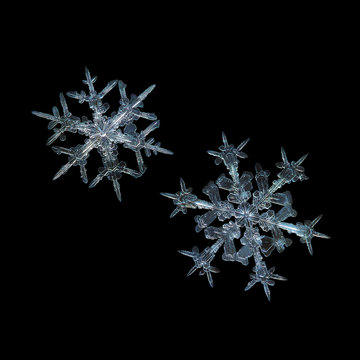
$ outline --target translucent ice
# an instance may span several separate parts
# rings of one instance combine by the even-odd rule
[[[282,162],[275,164],[281,170],[270,187],[268,179],[271,172],[262,169],[259,163],[255,165],[255,177],[252,173],[244,171],[240,176],[238,171],[239,159],[244,159],[248,157],[242,150],[249,140],[245,140],[237,148],[229,144],[223,132],[222,137],[223,142],[218,151],[207,151],[210,155],[214,156],[216,164],[224,163],[231,177],[221,175],[215,182],[211,182],[203,188],[203,192],[210,200],[202,200],[192,193],[191,188],[186,188],[184,181],[180,178],[180,191],[175,194],[161,193],[172,200],[176,207],[170,216],[172,217],[180,211],[186,213],[188,208],[206,210],[205,214],[195,216],[196,225],[195,229],[198,233],[203,230],[206,238],[216,242],[201,252],[196,246],[190,251],[180,250],[181,254],[191,257],[195,263],[188,275],[199,269],[201,274],[206,274],[210,285],[213,286],[212,274],[220,271],[210,264],[219,249],[223,248],[222,260],[227,261],[237,261],[244,265],[249,265],[249,259],[253,258],[255,265],[245,290],[249,289],[257,283],[263,286],[266,296],[270,301],[270,293],[269,286],[273,286],[276,280],[285,280],[287,279],[274,273],[275,268],[267,268],[264,258],[269,256],[275,248],[279,253],[292,244],[292,240],[285,237],[283,231],[297,235],[302,243],[306,244],[310,254],[313,254],[311,241],[314,237],[325,238],[330,237],[313,230],[321,216],[312,221],[294,224],[284,221],[297,215],[296,211],[292,208],[292,198],[289,191],[278,192],[285,184],[308,179],[301,165],[305,159],[306,155],[295,161],[288,161],[285,150],[281,148]],[[221,227],[215,227],[210,225],[216,220],[225,222]],[[226,200],[221,200],[220,189],[225,190],[228,194]],[[254,191],[252,181],[254,177],[258,189]],[[274,205],[280,206],[279,210],[275,211],[270,208]],[[270,235],[260,235],[261,230]],[[237,240],[237,248],[233,240]]]
[[[88,183],[86,164],[92,150],[96,148],[102,159],[103,167],[99,168],[99,174],[90,182],[89,187],[94,187],[105,177],[112,182],[114,190],[120,202],[121,196],[119,180],[124,174],[130,175],[136,178],[142,176],[146,170],[143,158],[142,150],[148,158],[153,153],[173,154],[172,152],[161,147],[153,138],[147,139],[148,135],[161,125],[155,114],[140,111],[145,99],[156,86],[151,86],[138,96],[132,95],[128,98],[126,92],[126,85],[121,81],[114,80],[108,83],[102,91],[98,93],[93,86],[97,77],[91,77],[89,70],[85,68],[86,80],[82,81],[89,87],[89,93],[72,91],[67,93],[68,97],[76,99],[82,104],[86,101],[92,112],[92,120],[83,115],[81,118],[71,115],[64,95],[60,92],[60,99],[63,115],[61,115],[57,107],[53,106],[52,115],[36,111],[31,112],[35,115],[50,121],[48,126],[49,130],[53,130],[54,134],[48,139],[47,145],[51,145],[58,138],[62,141],[66,140],[65,132],[78,133],[87,137],[84,144],[69,148],[57,146],[51,148],[58,154],[64,154],[68,156],[68,161],[54,176],[54,180],[65,174],[72,166],[79,166],[81,179],[84,183]],[[110,107],[109,103],[103,103],[101,99],[117,85],[121,96],[119,109],[106,116]],[[120,145],[135,152],[138,170],[128,168],[125,162],[118,160],[118,145]],[[152,122],[148,127],[138,132],[135,123],[140,117]]]

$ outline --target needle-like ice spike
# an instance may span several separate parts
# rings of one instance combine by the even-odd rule
[[[83,166],[80,166],[81,178],[86,185],[88,182],[87,174],[85,166],[81,165]]]
[[[254,279],[250,281],[247,285],[244,290],[247,291],[254,286],[257,282],[258,281]]]
[[[59,155],[60,154],[72,155],[72,153],[73,153],[71,149],[67,149],[67,148],[57,146],[53,146],[52,149],[55,153]]]
[[[238,151],[241,151],[249,141],[251,139],[249,138],[248,138],[242,142],[237,148]]]
[[[60,93],[59,98],[60,96],[60,101],[63,111],[64,115],[67,117],[71,116],[71,113],[69,111],[65,97],[64,97],[63,93]]]
[[[180,212],[181,208],[180,207],[176,207],[172,212],[170,215],[170,218],[173,218],[176,214]]]
[[[53,121],[57,121],[59,119],[53,115],[40,112],[36,111],[31,111],[32,114],[39,117],[49,120]]]
[[[304,155],[296,162],[297,167],[298,166],[308,157],[308,153]]]
[[[117,84],[118,83],[117,80],[112,80],[114,81],[109,82],[106,86],[99,94],[99,98],[101,99],[114,88]]]
[[[160,127],[160,121],[158,120],[156,121],[155,121],[144,130],[142,131],[142,135],[145,137],[149,134],[156,129]]]
[[[151,86],[147,88],[144,92],[139,95],[136,100],[132,105],[133,108],[136,108],[154,89],[156,85],[151,85]]]
[[[187,190],[186,187],[185,182],[181,177],[180,179],[180,183],[181,191],[187,192],[185,191]]]
[[[227,139],[227,138],[224,132],[222,132],[222,140],[225,146],[228,146],[229,145]]]
[[[60,168],[60,170],[54,175],[53,180],[55,180],[59,178],[59,177],[63,175],[74,165],[75,161],[75,160],[71,162],[69,162]]]
[[[174,194],[166,193],[165,192],[161,192],[160,194],[165,197],[167,197],[173,200],[174,200],[178,197]]]
[[[86,83],[88,85],[90,93],[90,95],[94,95],[96,94],[93,83],[96,81],[96,76],[95,78],[91,78],[90,72],[88,68],[86,67],[85,66]]]
[[[62,131],[58,131],[54,133],[47,141],[46,145],[48,146],[52,144],[56,139],[60,137],[63,133]]]
[[[286,153],[283,147],[281,147],[281,153],[282,159],[284,164],[289,164],[286,154]]]
[[[113,184],[114,190],[119,201],[121,202],[122,199],[121,198],[120,185],[118,181],[119,180],[114,179],[116,180],[113,180]]]
[[[314,227],[321,219],[323,215],[322,214],[320,215],[313,220],[310,224],[310,225],[313,229]]]

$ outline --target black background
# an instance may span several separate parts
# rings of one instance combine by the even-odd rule
[[[116,342],[121,331],[126,330],[126,340],[152,341],[148,349],[159,350],[164,339],[179,347],[183,343],[197,343],[199,334],[211,341],[212,336],[229,334],[231,326],[235,326],[235,337],[257,336],[268,346],[276,339],[307,338],[308,344],[319,344],[318,333],[334,335],[335,322],[342,319],[337,291],[348,298],[347,289],[341,287],[341,273],[338,268],[340,233],[335,220],[338,215],[334,206],[333,189],[339,186],[338,177],[334,176],[334,163],[341,165],[338,147],[342,134],[341,114],[345,104],[341,102],[343,74],[339,64],[344,62],[341,38],[334,23],[330,28],[313,20],[291,27],[291,19],[283,26],[273,24],[260,30],[254,25],[245,26],[234,19],[225,28],[203,16],[207,24],[201,26],[190,16],[172,23],[171,18],[155,26],[150,19],[131,28],[108,9],[103,11],[95,30],[90,24],[95,15],[82,14],[46,19],[40,15],[31,16],[15,46],[17,75],[25,98],[19,107],[21,117],[19,121],[29,142],[21,160],[29,181],[18,186],[20,199],[16,208],[16,218],[23,219],[13,227],[17,238],[11,254],[12,264],[7,271],[14,276],[14,297],[26,334],[39,325],[46,332],[68,334],[68,343],[89,333],[96,338],[102,334]],[[177,253],[177,249],[190,249],[195,244],[202,249],[212,243],[196,232],[193,217],[203,211],[197,210],[168,219],[174,205],[159,192],[178,192],[180,176],[203,199],[202,188],[226,170],[223,165],[217,166],[206,151],[221,146],[221,131],[226,133],[230,143],[237,145],[247,137],[252,138],[244,150],[250,157],[240,162],[240,170],[254,171],[256,161],[271,172],[271,181],[276,177],[275,163],[280,161],[280,146],[285,147],[289,160],[296,160],[304,154],[310,153],[303,165],[310,180],[285,186],[291,191],[298,216],[291,222],[311,220],[322,213],[323,217],[316,229],[331,236],[331,240],[313,239],[314,256],[291,234],[294,244],[282,254],[273,254],[267,261],[268,266],[276,265],[276,272],[288,278],[287,282],[278,282],[273,289],[270,303],[259,285],[247,292],[242,291],[249,280],[250,266],[220,261],[221,250],[214,262],[222,271],[214,276],[214,288],[196,274],[186,277],[192,261]],[[85,65],[98,77],[96,88],[100,91],[110,80],[121,79],[126,83],[128,92],[138,94],[153,83],[158,85],[145,101],[145,111],[156,112],[162,126],[152,134],[164,147],[174,151],[173,157],[161,154],[144,159],[148,169],[142,178],[124,177],[121,181],[123,202],[119,203],[107,179],[91,190],[81,182],[77,167],[53,183],[52,177],[66,161],[66,156],[58,156],[44,143],[51,134],[47,129],[47,121],[33,116],[31,110],[50,113],[53,105],[59,106],[59,92],[85,89],[83,83]],[[93,151],[87,166],[90,181],[96,174],[101,162],[98,153]],[[76,116],[89,115],[87,107],[68,98],[69,110]],[[120,149],[119,159],[136,169],[135,156],[130,150]],[[83,142],[83,137],[77,134],[58,144],[70,147]],[[112,110],[117,110],[118,92],[115,88],[107,98]],[[141,119],[136,123],[141,130],[147,126],[147,120]]]

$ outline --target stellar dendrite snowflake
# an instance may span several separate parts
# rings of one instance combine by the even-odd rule
[[[172,152],[161,147],[159,143],[154,144],[154,138],[146,139],[149,134],[161,125],[155,114],[139,111],[143,106],[143,101],[156,86],[151,86],[138,96],[132,95],[128,98],[126,94],[126,85],[121,81],[114,80],[108,83],[102,91],[97,93],[94,86],[97,77],[91,77],[89,70],[85,68],[86,80],[82,81],[90,88],[88,96],[83,90],[79,93],[75,91],[67,92],[68,96],[78,100],[80,104],[87,102],[92,112],[92,117],[90,121],[85,115],[80,118],[72,115],[69,110],[63,93],[60,93],[60,101],[63,111],[62,117],[57,107],[52,107],[53,115],[40,112],[32,111],[34,115],[50,120],[48,128],[53,129],[54,133],[48,140],[47,145],[51,145],[59,137],[63,142],[66,138],[65,132],[79,133],[88,137],[84,144],[70,148],[58,147],[52,147],[56,154],[68,154],[68,161],[54,176],[53,181],[66,173],[73,166],[79,166],[81,177],[84,183],[88,182],[87,174],[85,166],[91,151],[96,148],[102,158],[103,167],[99,168],[99,173],[89,185],[90,188],[94,187],[105,177],[112,181],[117,198],[121,201],[120,185],[118,181],[124,173],[136,178],[142,176],[146,170],[141,152],[143,149],[146,156],[150,156],[152,151],[155,155],[159,152],[166,154],[173,154]],[[139,171],[128,168],[124,161],[118,161],[118,144],[135,152]],[[113,89],[118,84],[120,95],[120,106],[117,112],[112,112],[110,116],[104,114],[110,109],[109,103],[102,103],[103,97]],[[144,118],[153,122],[145,130],[138,132],[134,122],[140,118]]]
[[[206,214],[195,216],[196,226],[195,231],[199,232],[204,229],[206,238],[216,240],[210,247],[206,247],[201,253],[196,245],[191,251],[180,250],[181,254],[191,257],[195,263],[187,275],[190,275],[200,268],[200,275],[206,274],[211,287],[213,286],[212,274],[220,271],[210,264],[218,251],[222,246],[224,251],[222,257],[223,261],[236,261],[248,266],[249,258],[253,257],[255,262],[254,273],[250,274],[250,282],[246,285],[245,292],[257,283],[261,283],[268,299],[270,300],[270,292],[269,287],[275,284],[274,280],[285,280],[287,279],[274,273],[275,267],[268,269],[262,256],[268,257],[275,248],[279,252],[283,252],[285,248],[291,245],[292,240],[284,237],[282,230],[296,234],[302,243],[306,244],[311,255],[313,252],[311,243],[312,237],[329,238],[328,236],[315,231],[314,227],[321,217],[302,223],[293,224],[283,221],[290,217],[294,217],[297,213],[292,207],[292,198],[289,191],[281,193],[277,192],[283,185],[300,180],[308,179],[301,164],[305,159],[307,154],[296,161],[289,162],[283,148],[281,148],[282,161],[275,165],[282,170],[278,174],[278,179],[269,187],[268,179],[270,172],[264,169],[257,163],[255,167],[255,179],[258,189],[251,194],[253,174],[245,171],[240,177],[238,171],[239,158],[243,159],[248,156],[242,151],[249,139],[245,140],[236,148],[228,142],[224,132],[222,135],[223,145],[219,147],[220,152],[212,151],[207,152],[216,158],[215,162],[218,166],[222,161],[229,172],[231,179],[221,174],[214,184],[212,180],[202,191],[209,197],[210,201],[201,200],[191,193],[192,189],[186,187],[184,181],[180,179],[181,190],[175,194],[165,193],[160,194],[173,200],[176,207],[170,216],[171,218],[180,211],[186,213],[188,208],[207,209]],[[221,221],[229,221],[220,227],[209,226],[217,219]],[[221,200],[219,189],[228,191],[227,201]],[[281,209],[277,213],[270,209],[273,204],[280,205]],[[240,239],[241,246],[239,250],[235,248],[234,239]],[[265,232],[270,232],[272,236],[260,235],[260,228]],[[240,232],[243,227],[245,232]]]

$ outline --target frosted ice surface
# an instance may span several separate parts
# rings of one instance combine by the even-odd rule
[[[215,241],[212,246],[205,248],[201,253],[196,246],[191,251],[179,250],[180,253],[192,258],[195,264],[188,273],[189,276],[199,268],[201,276],[206,273],[210,286],[213,286],[212,274],[220,271],[210,264],[219,249],[223,248],[222,260],[239,262],[244,265],[249,265],[249,259],[253,258],[255,265],[245,290],[251,289],[257,282],[263,286],[266,296],[270,301],[270,293],[269,286],[273,286],[276,280],[287,280],[282,276],[274,273],[275,267],[268,269],[264,259],[274,251],[282,252],[292,244],[292,240],[285,237],[284,232],[292,233],[299,237],[300,242],[305,243],[309,252],[313,255],[312,242],[313,237],[324,238],[330,237],[314,230],[314,227],[321,218],[321,215],[312,221],[294,224],[284,221],[291,217],[298,215],[292,207],[292,198],[289,191],[278,192],[285,184],[308,179],[301,165],[305,159],[307,155],[303,156],[299,160],[290,162],[283,148],[281,148],[282,161],[275,165],[281,170],[277,175],[277,179],[269,185],[269,171],[263,170],[260,164],[255,164],[255,176],[250,172],[245,171],[240,175],[238,171],[239,159],[244,159],[248,157],[242,150],[249,140],[245,140],[237,148],[230,144],[223,132],[222,137],[223,142],[218,151],[207,151],[210,155],[215,157],[215,164],[224,163],[231,177],[220,175],[215,182],[211,181],[204,187],[203,192],[210,200],[202,200],[192,193],[192,188],[186,188],[184,181],[180,179],[180,191],[175,194],[165,193],[160,194],[171,199],[176,206],[170,217],[180,212],[186,213],[188,208],[206,210],[205,214],[195,216],[196,225],[195,229],[197,233],[203,230],[206,238]],[[220,188],[228,193],[226,200],[222,200],[220,194]],[[217,219],[225,224],[219,227],[210,225]],[[254,190],[252,182],[254,177],[258,189]],[[276,204],[280,209],[275,212],[272,208]],[[261,230],[269,235],[260,235]],[[238,248],[234,245],[237,238]]]
[[[155,114],[141,111],[145,99],[154,89],[155,85],[151,86],[138,96],[132,95],[128,98],[126,91],[126,86],[122,81],[114,80],[109,82],[102,91],[98,93],[93,85],[98,77],[91,77],[89,70],[85,68],[86,79],[82,82],[87,85],[89,93],[72,91],[65,93],[69,97],[78,100],[80,104],[87,103],[92,112],[92,118],[88,120],[87,116],[77,117],[70,113],[64,94],[60,92],[60,99],[63,115],[60,115],[59,110],[55,105],[52,110],[52,115],[36,111],[31,112],[35,115],[50,121],[48,128],[55,133],[48,139],[47,145],[54,143],[58,138],[62,141],[66,140],[65,132],[78,133],[86,137],[84,144],[69,148],[57,146],[52,147],[55,153],[68,155],[68,161],[54,176],[54,180],[65,174],[72,166],[79,166],[81,179],[84,183],[88,183],[86,164],[92,150],[96,148],[102,159],[103,167],[99,168],[98,175],[89,183],[89,188],[94,187],[105,177],[112,182],[114,190],[119,201],[121,201],[121,196],[119,180],[124,174],[130,175],[136,178],[142,176],[146,170],[142,154],[142,150],[147,157],[157,153],[174,154],[169,150],[162,148],[160,142],[156,143],[154,138],[146,138],[149,134],[159,127],[160,123]],[[125,162],[118,160],[118,149],[120,145],[135,152],[138,169],[130,169]],[[109,103],[103,103],[102,98],[117,86],[120,93],[120,105],[118,110],[106,115],[110,107]],[[151,121],[151,125],[139,132],[135,123],[140,117]]]

